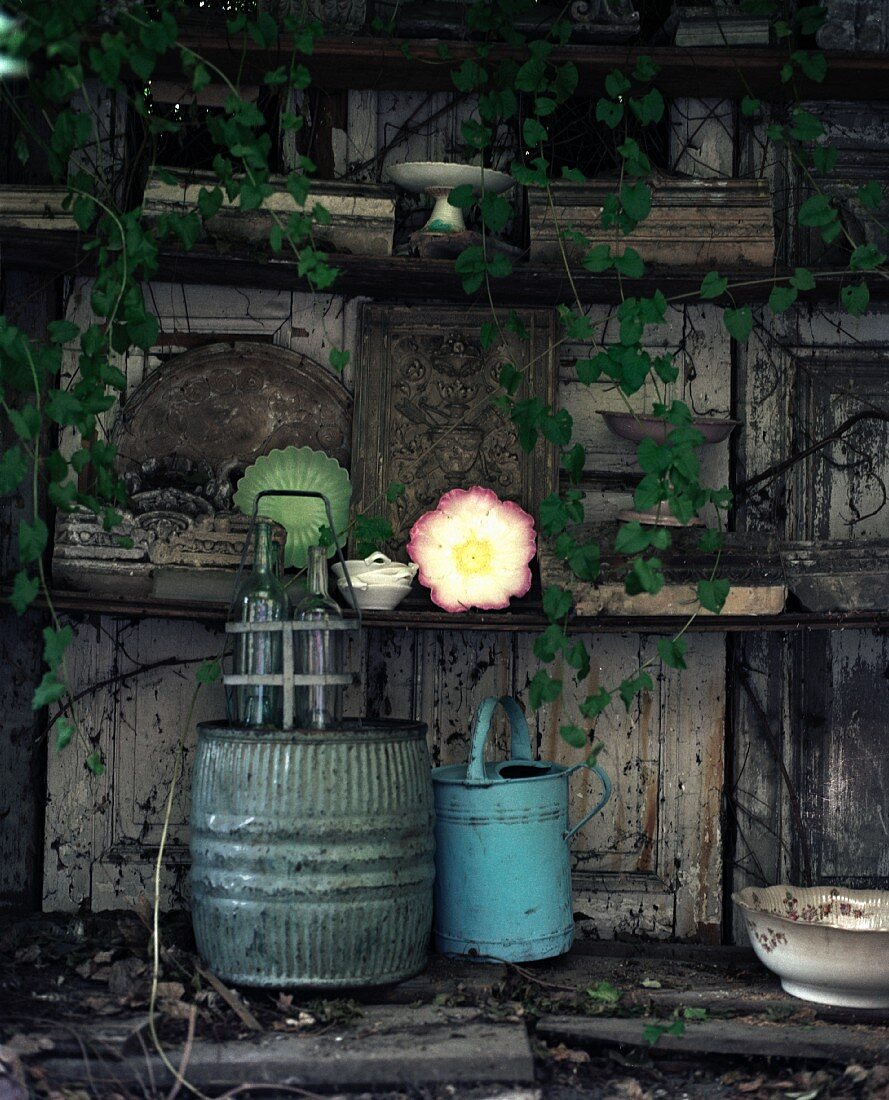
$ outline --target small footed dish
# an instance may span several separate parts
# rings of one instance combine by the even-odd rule
[[[812,1002],[855,1008],[889,1008],[889,891],[847,889],[840,887],[801,888],[784,884],[765,888],[748,887],[732,895],[734,901],[743,911],[751,943],[760,961],[779,976],[785,992]]]
[[[368,583],[365,579],[352,577],[353,602],[346,577],[341,577],[337,582],[341,594],[347,605],[363,610],[393,610],[407,595],[411,588],[411,580]]]

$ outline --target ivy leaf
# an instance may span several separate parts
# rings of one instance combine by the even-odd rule
[[[850,269],[861,271],[873,270],[882,264],[887,257],[872,244],[864,244],[856,247],[852,253],[849,262]]]
[[[501,367],[498,380],[500,385],[509,396],[514,396],[518,390],[522,380],[523,376],[522,372],[518,370],[509,362],[505,362]]]
[[[544,613],[551,622],[562,619],[570,612],[573,602],[570,592],[558,585],[550,585],[544,593],[542,604]]]
[[[657,88],[651,88],[645,96],[640,99],[630,98],[629,103],[632,111],[643,125],[648,125],[659,122],[663,116],[665,108],[663,96]]]
[[[588,742],[588,737],[587,732],[574,724],[560,726],[559,731],[561,737],[570,747],[578,749],[585,747]]]
[[[224,201],[224,196],[221,188],[216,187],[209,191],[206,187],[202,187],[198,196],[198,208],[201,216],[205,221],[210,219],[218,212]]]
[[[631,247],[627,247],[621,255],[615,257],[613,261],[615,269],[623,275],[629,278],[640,278],[644,275],[645,269],[644,261],[638,251]]]
[[[544,438],[558,446],[565,446],[571,441],[573,421],[567,410],[561,410],[555,414],[542,416],[539,423],[539,429]]]
[[[548,133],[541,123],[533,118],[528,118],[524,120],[522,134],[525,145],[529,147],[533,147],[542,144],[548,140]]]
[[[56,722],[54,726],[55,736],[55,747],[57,752],[64,750],[71,740],[76,729],[74,723],[69,719],[65,717],[61,717]]]
[[[462,209],[468,209],[474,202],[475,191],[471,184],[464,184],[453,188],[449,193],[447,197],[449,205]]]
[[[552,662],[568,640],[561,627],[557,624],[550,624],[542,633],[535,638],[533,645],[533,653],[537,659],[546,663]]]
[[[611,252],[609,244],[598,244],[587,251],[582,260],[582,266],[587,270],[594,274],[602,273],[610,268],[612,264]]]
[[[809,270],[798,266],[795,270],[794,276],[790,278],[791,285],[799,291],[808,291],[816,288],[816,280]]]
[[[52,668],[58,667],[62,661],[66,650],[73,640],[73,627],[67,625],[58,631],[50,627],[44,628],[42,635],[44,640],[43,657],[46,664]]]
[[[642,552],[650,546],[651,538],[649,533],[638,521],[633,521],[622,524],[617,533],[615,540],[615,551],[620,554],[630,555]]]
[[[565,660],[568,665],[576,671],[576,680],[579,682],[585,679],[589,673],[590,669],[590,657],[586,646],[581,640],[565,649],[564,654]]]
[[[584,581],[595,581],[599,574],[600,568],[600,552],[597,544],[590,542],[574,546],[568,557],[568,564],[575,576]]]
[[[717,271],[710,271],[704,277],[699,292],[701,297],[705,299],[711,299],[716,298],[725,293],[728,285],[728,279],[719,275]]]
[[[706,553],[714,553],[720,549],[724,544],[724,537],[720,531],[713,529],[709,529],[704,532],[699,540],[698,545],[699,549]]]
[[[558,698],[562,690],[562,681],[551,677],[545,670],[540,669],[535,674],[529,686],[529,704],[533,710],[538,710],[543,703],[551,702]]]
[[[329,357],[329,361],[332,368],[340,373],[350,361],[350,352],[348,351],[334,347],[330,349]]]
[[[857,190],[856,195],[857,200],[868,210],[874,210],[883,202],[884,192],[883,188],[876,180],[872,180]]]
[[[22,615],[37,596],[39,585],[38,577],[32,577],[24,570],[16,573],[10,595],[10,602],[17,614]]]
[[[869,288],[863,280],[859,283],[843,287],[840,296],[843,307],[853,316],[857,317],[862,315],[866,310],[870,300]]]
[[[37,710],[61,699],[66,693],[66,685],[59,681],[54,670],[49,670],[44,675],[40,683],[34,691],[31,704],[32,710]]]
[[[626,93],[632,86],[630,81],[619,69],[614,69],[606,76],[605,83],[605,88],[608,95],[614,99],[618,99]]]
[[[47,330],[50,340],[53,344],[62,345],[72,341],[80,335],[80,331],[75,323],[65,320],[57,320],[49,323]]]
[[[742,99],[741,104],[741,113],[746,117],[753,117],[761,110],[761,101],[758,99],[749,95],[745,95]]]
[[[586,457],[585,449],[582,444],[576,443],[569,451],[565,452],[561,455],[560,462],[561,467],[568,472],[570,482],[576,485],[581,479],[585,467]]]
[[[19,446],[15,445],[0,455],[0,496],[7,495],[16,489],[27,473],[28,465],[24,454]]]
[[[824,54],[817,52],[812,53],[798,49],[791,54],[791,58],[808,78],[814,82],[819,83],[824,81],[827,71],[827,63]]]
[[[640,670],[636,676],[627,678],[621,682],[618,688],[618,692],[628,712],[636,695],[643,691],[653,691],[653,682],[647,672]]]
[[[652,193],[648,185],[641,181],[634,183],[625,183],[620,189],[620,200],[625,213],[637,223],[647,218],[651,209]]]
[[[38,409],[32,404],[27,404],[20,410],[8,409],[8,417],[14,430],[21,439],[28,441],[35,439],[39,434],[41,423],[41,418]]]
[[[101,776],[105,771],[105,766],[102,760],[101,754],[97,749],[86,758],[85,763],[88,769],[96,776]]]
[[[624,109],[622,104],[605,98],[601,98],[597,101],[595,117],[597,121],[604,122],[609,128],[614,129],[619,125],[623,117]]]
[[[406,486],[404,483],[392,481],[387,487],[386,494],[386,499],[388,503],[393,503],[405,494]]]
[[[687,668],[685,657],[688,645],[684,637],[674,639],[659,639],[657,646],[657,651],[663,663],[668,667],[678,669],[683,669]]]
[[[653,79],[656,74],[660,71],[660,67],[647,55],[640,55],[632,72],[633,78],[639,82],[647,82]]]
[[[779,314],[787,310],[797,298],[798,292],[794,287],[788,287],[774,286],[768,298],[768,305],[773,313]]]
[[[204,685],[209,685],[214,683],[220,679],[221,675],[221,665],[219,660],[205,660],[196,668],[195,678],[198,683]]]
[[[748,338],[753,326],[753,321],[750,307],[743,306],[736,309],[726,308],[723,314],[723,318],[726,329],[735,340],[742,343]]]
[[[612,697],[612,693],[600,687],[596,693],[590,695],[580,704],[579,709],[583,716],[589,719],[594,719],[606,709],[610,704]]]
[[[827,196],[819,193],[810,197],[804,201],[799,210],[798,221],[801,226],[821,228],[829,225],[837,219],[837,210],[831,205],[830,200]]]
[[[716,614],[720,614],[728,595],[730,586],[728,581],[724,579],[717,579],[713,580],[705,579],[698,582],[697,589],[697,596],[700,603],[703,608]]]
[[[791,117],[791,123],[789,131],[792,137],[801,142],[815,141],[825,133],[824,127],[820,120],[814,114],[801,108],[793,109]]]
[[[18,535],[20,559],[22,563],[26,564],[39,559],[47,545],[48,537],[48,530],[46,524],[41,517],[35,517],[32,523],[20,519]]]

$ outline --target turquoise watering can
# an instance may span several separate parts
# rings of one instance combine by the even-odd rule
[[[517,962],[544,959],[569,950],[574,936],[569,847],[572,837],[609,801],[612,784],[602,768],[581,763],[568,767],[553,762],[533,760],[527,722],[517,702],[509,697],[488,697],[481,703],[474,723],[468,764],[437,767],[432,772],[436,821],[436,875],[434,889],[434,931],[437,950],[443,954]],[[603,783],[603,795],[598,804],[571,828],[568,817],[568,778],[573,772],[587,766]],[[510,759],[485,764],[484,747],[497,704],[504,708],[511,724]]]

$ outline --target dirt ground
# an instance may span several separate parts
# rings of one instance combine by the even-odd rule
[[[635,944],[578,944],[568,956],[541,964],[482,964],[432,957],[425,973],[396,986],[328,998],[296,991],[234,991],[209,972],[196,954],[187,914],[164,918],[155,1020],[159,1044],[200,1095],[400,1097],[428,1100],[569,1100],[573,1098],[807,1100],[836,1097],[889,1100],[889,1022],[878,1013],[824,1008],[789,999],[746,950]],[[25,917],[0,923],[0,1100],[80,1100],[186,1096],[189,1086],[164,1073],[150,1032],[148,1010],[152,980],[149,911],[138,913]],[[484,1080],[471,1080],[475,1064]],[[385,1086],[387,1072],[399,1087]]]

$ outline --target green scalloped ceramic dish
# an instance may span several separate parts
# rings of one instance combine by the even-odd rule
[[[233,499],[236,506],[247,515],[251,515],[255,499],[260,491],[272,489],[307,490],[323,493],[329,499],[338,536],[342,543],[348,523],[351,488],[349,476],[336,460],[322,452],[311,448],[290,446],[259,457],[245,472],[239,482]],[[301,568],[307,564],[307,547],[318,543],[321,528],[328,523],[323,503],[319,500],[294,498],[265,498],[260,504],[260,513],[277,521],[288,531],[284,555],[285,566]]]

